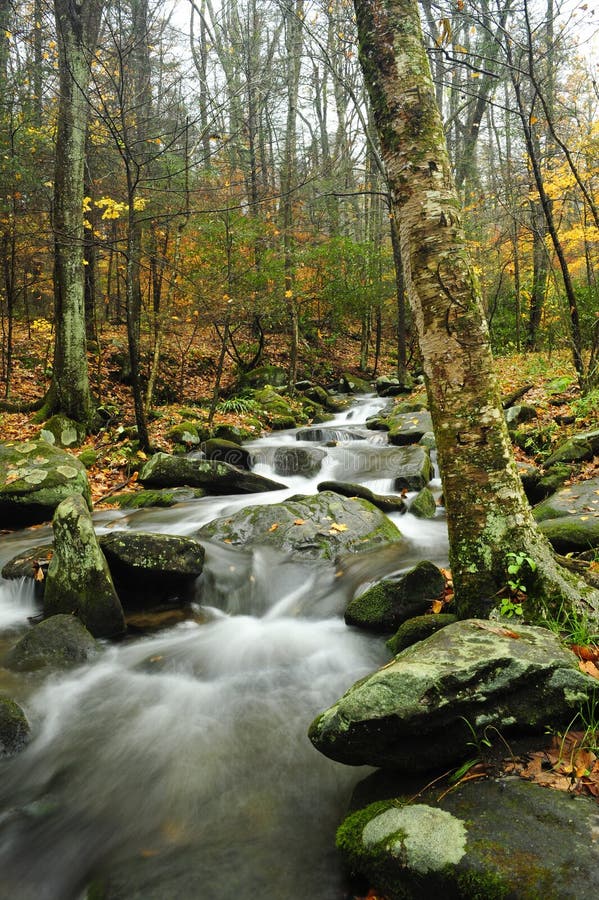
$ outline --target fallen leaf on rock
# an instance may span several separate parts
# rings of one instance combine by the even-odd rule
[[[344,524],[333,522],[330,527],[330,532],[335,532],[339,533],[344,532],[348,530],[348,525]]]
[[[276,522],[272,524],[268,530],[269,534],[271,532],[273,532],[278,529],[280,523]]]
[[[435,614],[440,613],[444,605],[444,601],[440,600],[433,600],[431,606],[431,612]]]
[[[305,520],[300,518],[294,520],[293,524],[298,526],[303,525],[305,524]]]

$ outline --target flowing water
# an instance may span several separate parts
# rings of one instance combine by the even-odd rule
[[[446,541],[443,521],[422,522],[408,515],[395,517],[411,548],[398,564],[396,552],[387,548],[348,559],[340,577],[333,564],[290,560],[264,548],[249,552],[207,543],[206,567],[196,589],[201,616],[154,635],[110,646],[92,663],[66,674],[18,676],[0,668],[0,689],[22,703],[32,724],[33,739],[21,754],[0,762],[0,900],[80,900],[95,879],[110,900],[340,900],[346,894],[334,849],[334,834],[355,783],[368,771],[338,765],[315,752],[306,735],[311,720],[360,677],[388,659],[383,641],[346,627],[341,614],[358,587],[424,558],[445,562]],[[314,493],[319,480],[355,480],[381,491],[389,491],[389,479],[375,457],[382,435],[362,428],[366,418],[385,403],[368,397],[334,420],[339,442],[329,449],[317,477],[278,478],[272,471],[273,446],[315,446],[288,431],[252,443],[255,471],[286,482],[286,490],[252,496],[207,498],[166,509],[96,515],[97,530],[132,529],[188,535],[215,517],[254,503],[273,503],[297,493]],[[10,646],[36,609],[31,583],[0,581],[0,650]],[[51,538],[49,528],[5,537],[0,547],[0,562]],[[372,466],[363,462],[369,447],[373,453]]]

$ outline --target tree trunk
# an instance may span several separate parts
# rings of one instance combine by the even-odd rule
[[[451,564],[459,616],[488,615],[507,583],[507,553],[520,551],[539,565],[529,587],[529,616],[538,611],[535,605],[581,604],[599,616],[599,595],[575,582],[555,561],[549,545],[537,528],[518,475],[501,406],[481,298],[462,228],[460,204],[450,169],[443,126],[436,102],[416,0],[354,0],[359,30],[360,55],[391,186],[394,210],[398,220],[406,288],[419,338],[437,444],[448,522]]]
[[[54,0],[59,53],[59,91],[53,219],[54,237],[54,275],[56,336],[54,355],[54,372],[51,393],[53,407],[79,422],[89,422],[91,404],[87,365],[84,297],[84,270],[83,259],[84,237],[83,210],[85,145],[88,108],[86,93],[90,76],[89,64],[97,42],[103,4],[102,0],[84,0],[78,5],[67,0]]]

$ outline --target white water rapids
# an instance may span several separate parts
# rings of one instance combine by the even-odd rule
[[[291,561],[263,548],[250,553],[207,543],[206,569],[197,589],[207,622],[189,621],[155,635],[110,646],[92,663],[64,674],[22,676],[0,668],[0,689],[22,704],[32,725],[33,739],[21,754],[0,762],[0,900],[80,900],[94,881],[103,891],[92,896],[113,900],[339,900],[346,895],[334,848],[334,830],[343,817],[353,786],[365,773],[330,761],[314,750],[307,737],[309,722],[357,679],[389,658],[383,641],[344,626],[342,610],[359,585],[375,580],[395,568],[388,548],[350,560],[341,578],[332,564]],[[254,470],[287,483],[288,490],[240,497],[206,498],[167,509],[97,515],[98,530],[122,528],[189,535],[209,520],[253,503],[276,503],[296,493],[314,493],[319,480],[356,480],[384,493],[390,484],[364,464],[364,452],[381,449],[381,433],[370,433],[371,440],[341,442],[330,450],[317,477],[277,478],[269,464],[270,447],[297,443],[293,432],[272,435],[250,446],[259,458]],[[0,581],[0,648],[10,648],[36,608],[31,583]],[[412,544],[413,556],[402,568],[421,559],[446,560],[444,521],[423,522],[408,515],[392,516]],[[49,529],[9,536],[0,543],[0,564],[27,547],[49,539]],[[333,421],[336,428],[357,426],[385,402],[369,397]],[[360,444],[360,466],[352,470],[351,443]]]

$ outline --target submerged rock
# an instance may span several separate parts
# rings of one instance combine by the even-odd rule
[[[206,493],[202,488],[180,487],[168,489],[143,490],[132,492],[131,491],[118,493],[106,498],[103,502],[110,505],[115,505],[123,509],[141,509],[151,507],[170,508],[178,503],[187,502],[204,497]]]
[[[350,499],[329,491],[313,496],[291,498],[283,503],[245,508],[230,516],[219,518],[201,528],[197,536],[239,546],[268,545],[297,557],[333,559],[341,552],[366,550],[385,544],[402,540],[401,532],[383,513],[367,501],[358,498]]]
[[[59,504],[53,519],[54,541],[54,551],[46,579],[44,595],[44,613],[47,618],[58,613],[75,614],[95,637],[108,637],[123,633],[125,629],[124,615],[106,560],[100,549],[95,535],[91,517],[83,499],[76,494]]]
[[[459,784],[448,792],[433,788],[418,794],[416,802],[402,796],[377,802],[348,816],[337,832],[337,844],[352,872],[362,874],[371,885],[391,900],[428,900],[432,896],[494,900],[513,898],[546,898],[552,900],[596,897],[599,891],[599,845],[596,839],[598,815],[594,799],[573,796],[518,779],[500,778]]]
[[[32,441],[11,441],[0,443],[0,518],[3,524],[18,527],[39,523],[50,519],[58,505],[67,497],[73,494],[80,494],[91,509],[91,495],[85,467],[76,457],[42,440]]]
[[[562,646],[558,638],[546,629],[527,626],[507,627],[484,620],[465,620],[448,626],[399,654],[391,663],[355,684],[341,699],[312,723],[309,736],[317,749],[335,760],[354,765],[365,764],[412,772],[458,763],[472,753],[472,742],[483,736],[487,728],[495,728],[502,734],[544,732],[546,728],[566,726],[583,703],[599,696],[598,681],[580,672],[576,656]]]
[[[329,481],[319,482],[317,488],[319,492],[326,491],[332,491],[347,497],[358,497],[367,500],[382,511],[386,513],[399,512],[405,512],[406,508],[406,504],[400,496],[392,495],[383,495],[375,493],[363,485],[347,482]]]
[[[418,518],[431,519],[435,518],[437,509],[435,497],[432,492],[428,487],[424,487],[412,501],[409,508],[409,512]]]
[[[240,493],[252,493],[283,489],[285,485],[253,473],[245,471],[227,463],[210,460],[193,459],[188,457],[177,457],[158,452],[151,457],[140,472],[139,481],[145,485],[163,487],[186,486],[203,488],[208,494],[216,495]]]
[[[17,703],[9,698],[0,696],[0,757],[12,755],[20,750],[26,744],[30,731],[29,724],[23,711]]]
[[[435,565],[427,561],[423,561],[395,580],[383,580],[373,585],[350,602],[345,613],[345,623],[379,633],[390,633],[396,630],[402,622],[426,612],[431,607],[431,602],[443,593],[445,586],[445,581],[442,573]]]
[[[17,671],[32,671],[47,667],[63,668],[82,664],[98,653],[98,645],[88,630],[78,618],[72,615],[57,614],[39,623],[25,633],[5,658],[4,666]]]

